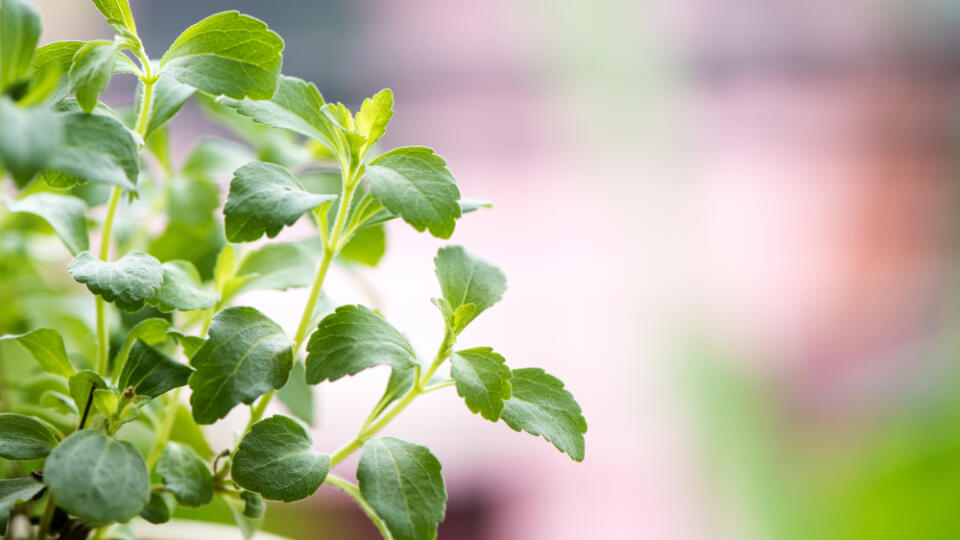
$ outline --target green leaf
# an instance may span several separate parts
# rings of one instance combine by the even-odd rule
[[[385,522],[396,540],[436,540],[438,525],[444,518],[447,495],[441,472],[441,463],[425,447],[389,437],[368,440],[364,445],[357,471],[357,476],[361,493]]]
[[[443,297],[449,304],[455,317],[446,319],[457,334],[479,314],[499,301],[506,290],[506,278],[498,268],[469,254],[461,246],[450,246],[439,249],[435,261],[435,271],[439,281]],[[473,308],[460,309],[472,303]],[[455,316],[459,310],[459,317]]]
[[[94,372],[90,370],[83,370],[70,377],[69,382],[69,390],[78,410],[82,414],[86,410],[88,399],[91,399],[92,390],[101,389],[111,389],[104,379]]]
[[[118,32],[125,33],[124,30],[136,35],[137,31],[132,13],[129,4],[127,0],[92,0],[97,8],[103,15],[108,23]]]
[[[50,102],[56,102],[68,95],[70,87],[68,75],[74,55],[87,42],[81,41],[59,41],[50,43],[39,48],[35,52],[32,64],[32,78],[36,80],[42,80],[48,77],[54,77],[58,80]]]
[[[174,260],[162,263],[163,281],[156,294],[147,301],[163,312],[177,311],[188,311],[212,307],[218,299],[215,294],[204,289],[199,274],[193,264],[187,261]]]
[[[238,499],[232,496],[222,495],[221,499],[227,505],[244,540],[253,540],[254,537],[260,524],[260,520],[251,518],[246,515],[248,503],[243,499]]]
[[[43,470],[43,480],[53,493],[58,505],[71,514],[95,525],[118,521],[125,521],[137,515],[148,501],[150,493],[150,484],[145,463],[142,457],[130,443],[113,439],[100,429],[85,429],[69,436],[49,454]]]
[[[117,383],[120,390],[133,386],[137,396],[157,397],[175,388],[186,385],[193,371],[190,367],[180,363],[145,344],[137,339],[131,349]]]
[[[61,118],[45,107],[36,107],[20,108],[6,96],[0,96],[0,132],[0,162],[13,178],[18,187],[23,188],[42,170],[51,162],[64,137],[64,128]]]
[[[197,370],[190,378],[189,384],[193,392],[190,400],[195,420],[201,424],[209,424],[224,416],[238,403],[251,403],[260,395],[283,386],[287,380],[293,361],[292,343],[279,325],[252,307],[232,307],[219,312],[212,320],[209,330],[209,339],[190,361]]]
[[[54,375],[69,378],[76,373],[67,356],[63,340],[58,331],[52,329],[42,328],[24,334],[0,336],[0,340],[14,340],[31,354],[43,370]]]
[[[97,114],[69,113],[62,116],[65,129],[65,142],[55,153],[49,163],[50,169],[78,179],[115,185],[134,191],[139,171],[138,145],[133,136],[122,123],[107,116]]]
[[[294,420],[281,415],[276,415],[255,423],[241,441],[234,458],[231,474],[235,482],[245,489],[259,493],[267,499],[291,502],[309,497],[323,484],[330,467],[330,456],[316,452],[311,448],[312,440],[305,428]]]
[[[311,425],[314,421],[314,397],[312,387],[307,384],[305,378],[305,368],[302,362],[295,361],[286,384],[278,391],[277,396],[292,414]]]
[[[228,298],[241,292],[253,290],[284,290],[309,286],[312,282],[316,267],[316,259],[303,245],[288,243],[268,244],[244,254],[236,270],[235,277],[227,282],[223,291],[224,297]]]
[[[445,161],[430,148],[422,147],[401,147],[386,153],[372,161],[366,168],[366,178],[370,185],[371,193],[391,212],[398,214],[418,231],[429,229],[430,233],[439,238],[450,238],[455,226],[455,220],[462,215],[458,202],[460,194],[453,176],[447,168]]]
[[[266,509],[264,500],[259,494],[246,490],[241,493],[241,498],[245,503],[243,511],[243,515],[248,518],[255,519],[259,519],[263,517]]]
[[[294,77],[281,75],[276,93],[268,100],[247,99],[240,101],[222,98],[218,101],[226,106],[234,108],[242,115],[252,118],[257,123],[290,130],[321,142],[325,147],[336,155],[339,151],[339,138],[336,127],[320,112],[325,103],[322,96],[315,85]]]
[[[504,406],[504,400],[509,399],[511,395],[511,371],[505,364],[504,358],[487,346],[454,352],[451,359],[451,376],[455,380],[458,394],[464,398],[469,409],[475,413],[479,412],[486,419],[495,421],[499,419]]]
[[[148,136],[175,116],[186,103],[195,94],[195,89],[191,86],[179,82],[172,77],[161,76],[154,85],[152,105],[150,111],[150,117],[144,137]],[[143,86],[141,82],[138,86],[137,101],[137,110],[141,106],[143,95]]]
[[[171,518],[176,509],[176,501],[174,497],[171,493],[159,491],[152,491],[148,502],[140,512],[139,516],[151,523],[160,524],[168,522]]]
[[[210,470],[198,454],[191,447],[171,441],[164,449],[156,466],[156,472],[161,476],[165,489],[174,494],[179,502],[186,506],[202,506],[212,501],[213,495],[213,479]]]
[[[324,380],[334,381],[346,375],[352,375],[362,370],[379,365],[387,365],[396,370],[403,370],[416,365],[416,354],[404,336],[379,315],[363,306],[355,305],[340,306],[321,321],[316,331],[311,335],[307,345],[306,379],[309,384],[316,384]]]
[[[162,73],[171,75],[183,83],[214,95],[222,94],[239,99],[248,96],[253,99],[269,99],[275,92],[282,61],[283,40],[261,21],[233,10],[210,16],[195,24],[183,32],[162,57],[159,68]]]
[[[10,413],[0,413],[0,457],[13,460],[26,460],[39,459],[47,456],[58,443],[57,438],[47,425],[32,417]]]
[[[75,91],[77,100],[84,112],[91,113],[97,104],[98,98],[106,87],[114,70],[117,49],[114,41],[89,41],[79,49],[74,57],[69,73],[70,84]]]
[[[7,526],[11,512],[16,505],[31,500],[44,489],[44,485],[33,478],[29,477],[6,479],[0,479],[0,535],[5,535],[7,531]]]
[[[44,219],[61,239],[71,254],[75,255],[89,249],[89,239],[86,224],[86,204],[79,198],[51,193],[35,193],[22,199],[5,201],[5,205],[11,212],[32,214]]]
[[[108,262],[99,260],[88,252],[81,252],[68,266],[68,270],[76,281],[86,284],[88,289],[93,293],[102,296],[106,301],[115,303],[121,309],[132,312],[141,309],[147,300],[155,295],[163,283],[163,268],[156,258],[140,251],[133,251],[114,261]]]
[[[569,392],[565,390],[562,381],[538,368],[513,369],[511,378],[512,396],[504,404],[502,419],[514,430],[527,432],[534,435],[541,435],[576,461],[583,461],[585,452],[585,443],[583,435],[587,429],[586,421],[582,415],[580,407]]]
[[[4,0],[0,5],[0,92],[2,92],[28,75],[31,63],[42,29],[39,11],[32,1],[26,0]]]
[[[130,351],[135,341],[141,340],[148,345],[157,345],[166,341],[167,337],[167,332],[170,327],[170,321],[160,318],[148,318],[139,322],[129,330],[120,349],[117,353],[113,360],[113,373],[116,373],[124,367]]]
[[[228,198],[224,208],[226,236],[232,242],[255,241],[265,233],[270,237],[275,237],[285,225],[291,225],[299,219],[303,213],[329,201],[335,200],[337,196],[312,194],[304,190],[298,180],[288,171],[279,165],[262,162],[252,162],[237,170],[231,183]]]
[[[492,208],[493,204],[491,201],[483,199],[463,198],[458,201],[461,208],[462,213],[468,213],[473,212],[482,208]]]
[[[386,251],[386,237],[385,228],[381,225],[370,226],[359,230],[339,252],[339,259],[359,263],[373,267],[377,265]]]
[[[367,148],[376,142],[385,134],[387,126],[393,115],[394,98],[391,89],[383,89],[372,97],[364,100],[356,117],[356,129],[366,140],[365,147]]]

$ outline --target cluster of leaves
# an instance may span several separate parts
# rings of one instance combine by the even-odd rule
[[[393,117],[393,94],[388,88],[365,100],[355,114],[342,103],[327,103],[313,84],[281,74],[283,40],[259,20],[232,11],[213,15],[186,29],[156,62],[144,50],[127,0],[92,0],[116,33],[114,41],[59,41],[38,48],[40,15],[30,0],[3,0],[0,4],[0,165],[15,187],[0,219],[0,261],[17,259],[19,265],[0,264],[0,282],[9,293],[0,322],[0,354],[31,356],[33,363],[4,361],[0,372],[0,534],[25,534],[7,523],[21,515],[31,538],[84,538],[95,528],[99,538],[130,538],[126,523],[138,516],[157,524],[171,519],[178,506],[204,506],[219,497],[229,505],[246,537],[253,535],[268,500],[303,500],[327,482],[353,497],[388,539],[434,539],[448,499],[439,461],[427,448],[378,433],[419,395],[454,386],[472,413],[545,438],[578,462],[584,458],[585,419],[562,382],[538,368],[511,369],[490,346],[457,350],[456,340],[474,319],[501,299],[507,284],[500,270],[457,246],[441,247],[435,260],[444,337],[433,360],[421,360],[402,332],[369,307],[348,304],[329,311],[320,300],[324,279],[332,263],[377,265],[385,249],[384,222],[397,218],[440,239],[450,238],[461,215],[489,204],[463,198],[444,160],[428,147],[400,147],[375,156],[375,147]],[[379,366],[390,367],[386,390],[354,437],[332,453],[317,452],[306,425],[312,422],[312,386]],[[202,140],[182,165],[170,159],[168,121],[192,98],[247,143]],[[230,305],[245,290],[311,287],[299,327],[293,335],[254,307]],[[79,316],[68,285],[49,276],[27,237],[50,230],[73,256],[66,271],[95,296],[95,318]],[[250,420],[234,448],[215,453],[205,441],[200,426],[218,421],[240,404],[250,405]],[[132,110],[115,110],[98,100],[113,74],[133,75],[140,81]],[[242,244],[276,236],[305,215],[316,225],[318,238],[300,242],[274,242],[244,250]],[[355,484],[329,471],[356,450],[361,452]],[[263,415],[275,394],[295,417]],[[222,214],[216,176],[233,172]],[[29,309],[38,288],[52,294],[43,297],[56,308]],[[135,218],[125,225],[116,217],[125,194]],[[90,252],[89,225],[100,228],[99,255]],[[104,205],[105,216],[97,224],[89,209]],[[144,167],[144,148],[153,156],[154,170]],[[149,227],[157,218],[164,223],[158,234]],[[189,408],[179,397],[189,387]],[[124,255],[111,260],[112,245]]]

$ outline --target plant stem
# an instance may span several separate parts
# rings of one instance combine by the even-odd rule
[[[47,498],[42,516],[39,525],[37,536],[38,540],[45,540],[49,535],[50,526],[52,522],[52,520],[56,507],[53,494],[48,489]]]
[[[382,518],[377,514],[375,510],[363,496],[358,487],[354,484],[340,477],[333,474],[328,474],[326,478],[325,482],[330,484],[336,487],[353,499],[376,526],[385,540],[392,540],[393,538]]]
[[[98,374],[106,376],[109,358],[109,337],[107,332],[106,311],[105,303],[102,296],[96,295],[96,323],[98,352],[96,370]],[[153,97],[153,88],[156,82],[152,76],[149,62],[143,61],[143,68],[145,76],[142,80],[144,85],[144,92],[136,126],[136,133],[142,137],[144,137],[149,121]],[[112,228],[118,206],[122,193],[122,188],[117,186],[112,189],[103,226],[101,237],[100,257],[101,261],[109,261]]]
[[[177,410],[179,406],[179,396],[181,388],[177,388],[171,396],[162,422],[158,430],[154,444],[146,460],[147,470],[151,470],[159,458],[169,439],[176,417]]]
[[[429,369],[421,376],[416,376],[413,384],[406,394],[388,411],[376,421],[372,423],[368,420],[353,439],[342,446],[331,455],[331,468],[340,462],[362,446],[367,440],[385,427],[411,403],[422,394],[436,389],[440,384],[427,390],[424,386],[449,356],[455,341],[455,335],[448,329],[445,333],[443,341]]]

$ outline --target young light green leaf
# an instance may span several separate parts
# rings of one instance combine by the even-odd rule
[[[32,417],[10,413],[0,413],[0,457],[13,460],[26,460],[39,459],[47,456],[58,443],[56,436],[47,425]]]
[[[290,130],[316,140],[335,155],[339,153],[339,139],[337,130],[321,112],[325,102],[315,85],[294,77],[281,75],[276,93],[268,100],[247,99],[240,101],[222,98],[218,101],[227,106],[236,109],[240,114],[251,118],[258,123]]]
[[[137,33],[134,19],[129,4],[127,0],[92,0],[97,8],[103,15],[109,25],[119,32],[124,33],[127,31],[135,35]]]
[[[305,378],[305,368],[302,362],[295,361],[286,384],[278,391],[277,396],[290,412],[311,426],[314,420],[314,397],[312,387],[307,384]]]
[[[254,537],[260,524],[260,520],[251,518],[247,516],[246,511],[248,504],[243,498],[239,499],[235,497],[223,495],[221,499],[228,507],[241,534],[244,540],[253,540]]]
[[[587,430],[587,425],[579,406],[570,393],[564,389],[563,382],[537,367],[512,370],[511,384],[512,396],[505,402],[501,416],[505,423],[516,431],[525,431],[536,436],[541,435],[576,461],[584,460],[585,444],[583,435]]]
[[[45,390],[40,397],[40,406],[47,408],[52,409],[62,414],[69,415],[75,415],[79,413],[72,398],[60,392],[52,390]]]
[[[366,140],[364,148],[368,148],[383,136],[393,115],[394,98],[391,89],[383,89],[372,97],[364,100],[355,120],[356,129]]]
[[[103,378],[93,371],[89,370],[83,370],[70,377],[69,382],[69,390],[78,410],[82,414],[87,408],[87,403],[93,393],[98,389],[107,389],[112,391],[110,385],[105,382]]]
[[[167,333],[167,335],[177,340],[182,347],[187,358],[190,358],[202,347],[206,340],[197,336],[187,335],[174,330]]]
[[[385,522],[396,540],[434,540],[437,536],[437,527],[444,517],[447,494],[442,476],[440,463],[427,448],[390,437],[368,440],[364,445],[357,471],[360,492]]]
[[[250,404],[259,396],[271,390],[281,388],[287,379],[293,362],[292,343],[279,325],[252,307],[232,307],[219,312],[212,320],[209,331],[209,339],[190,360],[197,371],[190,377],[189,384],[193,392],[190,400],[195,420],[201,424],[209,424],[224,416],[239,402]]]
[[[404,336],[379,315],[363,306],[355,305],[340,306],[321,321],[316,331],[310,336],[307,346],[306,379],[309,384],[316,384],[325,380],[334,381],[346,375],[353,375],[362,370],[379,365],[387,365],[396,370],[404,370],[416,366],[416,354]]]
[[[499,419],[504,406],[504,400],[509,399],[511,395],[511,371],[505,364],[504,358],[487,346],[454,352],[451,358],[451,376],[455,380],[458,394],[464,398],[469,409],[475,413],[479,412],[485,419],[495,421]]]
[[[162,285],[148,301],[149,304],[153,305],[163,312],[177,311],[188,311],[208,308],[216,304],[217,298],[215,294],[204,289],[200,276],[193,264],[187,261],[176,260],[162,263],[163,279]]]
[[[14,340],[31,354],[43,370],[52,374],[67,378],[71,377],[75,371],[68,358],[62,337],[57,330],[42,328],[24,334],[0,336],[0,340]]]
[[[18,187],[23,188],[42,170],[50,163],[64,138],[64,129],[61,117],[45,107],[19,107],[11,100],[5,96],[0,96],[0,133],[0,162],[13,178]]]
[[[341,260],[363,264],[369,266],[376,266],[386,251],[386,237],[385,228],[381,225],[376,225],[371,227],[366,227],[358,231],[341,250],[338,255]]]
[[[418,231],[429,229],[430,233],[439,238],[450,238],[455,226],[455,220],[462,215],[458,202],[460,194],[453,176],[446,166],[446,162],[431,149],[424,147],[403,147],[392,150],[370,162],[366,169],[366,178],[370,185],[371,192],[390,212],[398,214]]]
[[[121,309],[132,312],[141,309],[147,300],[153,297],[162,285],[164,272],[160,262],[152,256],[140,251],[133,251],[114,261],[108,262],[99,260],[88,252],[82,252],[69,263],[68,270],[76,281],[84,283],[91,292],[102,296],[106,301],[115,303]]]
[[[249,491],[244,490],[241,494],[241,498],[244,503],[243,515],[248,518],[255,519],[259,519],[263,517],[266,509],[264,500],[259,494]]]
[[[183,32],[162,57],[159,68],[162,73],[171,75],[183,83],[214,95],[225,95],[235,98],[269,99],[275,92],[282,61],[283,40],[261,21],[233,10],[212,15],[193,25]]]
[[[33,60],[31,77],[35,80],[45,80],[51,77],[56,79],[55,89],[50,97],[50,102],[54,103],[66,97],[70,90],[68,74],[75,54],[86,42],[82,41],[60,41],[50,43],[36,50]]]
[[[79,49],[74,57],[69,73],[69,81],[76,94],[77,101],[84,112],[91,113],[97,104],[98,98],[106,87],[109,80],[114,71],[117,49],[114,41],[89,41]]]
[[[150,498],[150,484],[145,463],[138,451],[128,442],[115,440],[99,429],[85,429],[69,436],[51,452],[45,463],[42,480],[51,490],[59,506],[71,514],[95,525],[118,521],[125,521],[137,515]]]
[[[0,92],[6,91],[10,86],[20,82],[29,72],[31,63],[42,29],[39,11],[32,1],[26,0],[4,0],[0,5]]]
[[[71,254],[76,255],[80,252],[89,249],[89,239],[86,224],[86,215],[87,207],[83,200],[72,196],[49,193],[35,193],[22,199],[5,201],[5,205],[11,212],[20,213],[28,213],[38,216],[46,221],[60,238]]]
[[[444,299],[449,303],[454,317],[446,319],[457,334],[479,314],[499,301],[506,290],[506,278],[498,268],[469,254],[461,246],[450,246],[439,249],[435,260],[435,271],[439,281]],[[472,304],[473,308],[460,308]]]
[[[175,388],[186,385],[193,371],[190,367],[180,363],[140,341],[136,340],[130,350],[129,355],[124,365],[117,383],[119,388],[124,389],[133,387],[137,396],[157,397]]]
[[[7,532],[7,527],[11,511],[18,504],[31,500],[44,489],[44,485],[29,475],[28,477],[5,479],[0,479],[0,535],[5,535]]]
[[[468,213],[473,212],[481,208],[492,208],[493,204],[491,201],[483,199],[463,198],[458,201],[461,208],[462,213]]]
[[[160,524],[168,522],[171,518],[176,509],[176,500],[173,494],[163,491],[151,491],[148,502],[139,513],[140,517],[151,523]]]
[[[234,459],[231,473],[234,480],[241,487],[260,494],[267,499],[291,502],[309,497],[323,484],[330,467],[330,456],[313,451],[312,440],[307,431],[293,419],[280,415],[276,415],[255,423],[241,441]]]
[[[179,82],[172,77],[161,76],[154,85],[152,105],[150,111],[150,117],[144,137],[147,137],[175,116],[186,103],[194,94],[196,90],[191,86]],[[143,86],[141,82],[138,86],[136,105],[138,110],[142,103],[143,97]]]
[[[285,225],[292,225],[306,212],[326,202],[335,200],[337,196],[312,194],[304,190],[298,180],[288,171],[279,165],[262,162],[252,162],[238,169],[230,185],[230,190],[224,209],[226,236],[232,242],[241,242],[258,240],[265,232],[269,238],[274,238]]]
[[[65,135],[64,144],[58,148],[48,164],[49,168],[77,179],[110,184],[133,190],[139,173],[139,159],[137,142],[123,124],[107,116],[98,114],[69,113],[62,116],[64,123]]]
[[[201,506],[211,502],[213,495],[213,479],[210,470],[198,454],[191,447],[171,441],[164,449],[156,466],[156,471],[161,477],[165,489],[174,494],[180,503],[186,506]]]

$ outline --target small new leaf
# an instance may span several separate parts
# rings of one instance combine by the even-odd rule
[[[234,459],[231,473],[234,480],[241,487],[261,494],[264,498],[289,502],[309,497],[323,484],[330,467],[330,456],[313,451],[311,447],[312,441],[307,431],[297,421],[281,415],[277,415],[255,423],[241,441]]]
[[[191,26],[180,35],[163,56],[160,62],[160,72],[171,75],[181,82],[211,94],[229,96],[233,98],[269,99],[275,92],[282,61],[283,40],[260,20],[234,11],[229,11],[213,15]]]
[[[24,334],[0,336],[0,340],[14,340],[31,354],[43,370],[54,375],[69,378],[76,372],[68,359],[63,340],[58,331],[52,329],[42,328]]]
[[[469,409],[475,413],[479,412],[486,420],[495,421],[499,419],[504,406],[504,400],[509,399],[511,395],[511,371],[505,364],[504,358],[487,346],[454,352],[451,358],[451,376],[455,380],[458,394],[464,398]]]
[[[439,249],[435,261],[435,271],[439,281],[443,297],[449,304],[450,312],[444,311],[448,322],[457,334],[477,316],[500,300],[506,290],[506,278],[498,268],[469,254],[461,246],[450,246]]]
[[[193,507],[205,505],[213,499],[213,480],[210,470],[197,453],[191,447],[171,441],[164,449],[156,465],[156,472],[160,475],[165,489],[173,494],[180,504]]]
[[[69,436],[51,452],[45,463],[42,480],[51,490],[59,506],[68,512],[94,525],[100,525],[116,521],[125,521],[137,515],[148,501],[150,493],[150,484],[145,463],[138,451],[128,442],[113,439],[100,429],[85,429]]]
[[[336,200],[337,196],[312,194],[304,190],[299,181],[288,171],[279,165],[262,162],[252,162],[238,169],[231,183],[228,198],[224,209],[226,236],[232,242],[241,242],[258,240],[265,232],[271,238],[276,236],[285,225],[292,225],[306,212],[326,202]]]
[[[338,308],[320,322],[316,331],[311,335],[307,345],[306,379],[309,384],[316,384],[325,380],[334,381],[340,378],[377,365],[387,365],[396,370],[405,370],[416,365],[416,354],[404,336],[380,316],[364,306],[346,305]]]
[[[167,312],[176,310],[187,311],[209,308],[216,303],[217,299],[215,294],[204,289],[198,272],[192,263],[186,261],[176,260],[162,263],[163,279],[162,285],[148,301],[152,305],[156,306],[160,311]]]
[[[72,255],[76,255],[81,252],[89,249],[89,240],[86,222],[87,205],[82,200],[76,197],[51,193],[35,193],[22,199],[5,201],[5,205],[11,212],[33,214],[45,220],[52,228]]]
[[[136,29],[134,19],[129,4],[127,0],[92,0],[97,8],[103,15],[109,25],[119,32],[124,33],[127,31],[135,35]]]
[[[392,150],[370,162],[366,169],[366,178],[370,185],[371,192],[390,212],[398,214],[418,231],[429,229],[430,233],[439,238],[450,238],[455,226],[455,220],[462,215],[458,202],[460,194],[453,176],[446,166],[446,162],[431,149],[424,147],[403,147]]]
[[[147,300],[153,297],[162,285],[164,272],[160,262],[152,256],[140,251],[133,251],[112,262],[101,261],[86,251],[79,254],[68,266],[68,270],[76,281],[84,283],[91,292],[102,296],[106,301],[115,303],[121,309],[132,312],[141,309]]]
[[[13,460],[24,460],[39,459],[47,456],[58,443],[57,438],[47,425],[32,417],[10,413],[0,413],[0,457]]]
[[[114,71],[117,49],[114,41],[90,41],[82,46],[75,55],[69,73],[70,84],[76,93],[77,102],[85,113],[92,113],[97,104],[98,98],[106,87],[109,80]]]
[[[266,509],[264,500],[259,494],[248,491],[243,491],[241,494],[241,498],[244,502],[243,516],[252,519],[259,519],[263,517]]]
[[[201,424],[210,424],[223,417],[238,403],[251,403],[260,395],[283,386],[287,380],[293,361],[292,344],[279,325],[252,307],[232,307],[219,312],[212,320],[209,331],[209,338],[192,358],[191,362],[196,369],[188,382],[192,390],[191,401],[194,419]]]
[[[582,415],[580,407],[569,392],[565,390],[562,381],[538,368],[513,369],[511,378],[512,396],[504,404],[501,417],[512,429],[542,436],[577,462],[584,460],[585,444],[583,435],[587,429],[586,421]]]
[[[78,411],[82,414],[87,410],[87,404],[92,394],[98,389],[103,389],[112,390],[102,377],[93,371],[89,370],[83,370],[70,377],[69,382],[69,391]]]
[[[44,489],[44,485],[32,477],[28,477],[7,479],[0,479],[0,535],[6,535],[10,513],[16,505],[31,500]]]
[[[356,129],[366,140],[364,148],[368,148],[381,138],[385,133],[393,114],[394,98],[391,89],[383,89],[372,97],[364,100],[355,120]]]
[[[439,462],[427,448],[390,437],[368,440],[364,445],[357,471],[357,476],[361,493],[385,522],[396,540],[436,540],[438,524],[444,519],[447,496]]]
[[[148,502],[140,512],[139,516],[151,523],[160,524],[168,522],[171,518],[176,509],[176,499],[171,493],[163,491],[152,491]]]
[[[180,363],[140,341],[136,340],[131,348],[118,380],[118,387],[122,389],[133,387],[137,396],[157,397],[175,388],[186,385],[193,371],[190,367]]]

